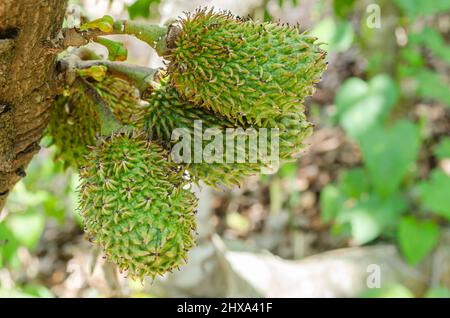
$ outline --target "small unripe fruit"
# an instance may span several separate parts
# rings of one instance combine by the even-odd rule
[[[85,155],[89,152],[87,147],[95,144],[96,136],[100,129],[100,124],[95,105],[91,99],[87,98],[83,90],[80,85],[75,85],[70,92],[70,96],[58,96],[53,106],[51,117],[47,132],[52,137],[52,143],[56,146],[57,150],[56,157],[63,160],[66,167],[71,166],[76,168],[84,164]]]
[[[101,98],[111,110],[118,121],[125,125],[133,125],[137,122],[142,122],[144,115],[143,103],[140,97],[139,91],[132,85],[123,79],[111,76],[107,76],[101,81],[91,81],[91,83]]]
[[[168,149],[172,149],[173,145],[181,141],[177,139],[173,140],[172,135],[175,129],[182,129],[187,132],[192,143],[190,163],[187,163],[186,168],[194,178],[195,181],[201,180],[212,187],[216,187],[222,185],[227,187],[240,184],[243,178],[247,176],[259,173],[261,168],[261,163],[255,162],[233,163],[235,162],[227,163],[225,156],[225,137],[223,142],[224,152],[223,162],[194,162],[195,153],[194,144],[195,138],[194,122],[201,122],[202,129],[197,136],[202,136],[207,129],[217,129],[224,135],[227,128],[235,129],[240,127],[219,115],[209,113],[202,109],[194,107],[191,103],[184,101],[173,87],[169,85],[167,78],[161,80],[160,87],[155,88],[150,95],[146,99],[149,104],[146,109],[145,128],[152,137],[162,141]],[[202,151],[210,141],[202,140]],[[246,141],[249,137],[244,137]],[[234,152],[237,153],[237,147]]]
[[[202,9],[180,21],[178,26],[172,26],[168,39],[168,52],[165,57],[171,62],[168,68],[172,84],[185,99],[200,107],[219,113],[234,122],[259,125],[268,119],[285,115],[296,111],[304,98],[313,94],[314,84],[318,82],[326,66],[325,53],[319,47],[314,38],[304,33],[300,33],[298,28],[272,23],[260,23],[239,19],[229,14],[203,10]]]
[[[87,157],[86,164],[80,171],[81,182],[80,189],[80,208],[87,234],[92,241],[104,249],[107,259],[117,264],[120,270],[128,272],[128,276],[140,279],[146,276],[155,277],[179,267],[184,262],[187,253],[194,244],[196,198],[192,192],[183,188],[185,183],[182,177],[183,169],[169,161],[168,154],[159,144],[148,140],[144,133],[132,132],[117,132],[99,141]]]

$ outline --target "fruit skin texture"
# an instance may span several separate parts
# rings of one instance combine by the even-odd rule
[[[132,125],[137,122],[142,122],[144,115],[144,111],[139,92],[135,87],[123,79],[111,76],[106,76],[103,80],[99,81],[91,80],[90,83],[95,89],[102,101],[106,103],[116,117],[118,121],[125,125]]]
[[[291,161],[295,160],[299,153],[307,146],[303,141],[313,133],[313,124],[307,121],[304,111],[300,109],[297,111],[292,111],[283,116],[265,122],[262,128],[279,128],[279,155],[281,160],[286,161]]]
[[[51,117],[47,130],[47,134],[51,136],[53,145],[57,147],[56,158],[64,160],[65,169],[70,166],[76,168],[83,165],[85,156],[89,151],[87,147],[95,145],[96,135],[100,129],[99,119],[96,111],[95,104],[86,95],[82,86],[77,82],[72,88],[69,96],[58,96],[53,106]]]
[[[166,57],[170,62],[168,70],[171,75],[172,84],[184,98],[196,105],[223,115],[232,121],[250,124],[263,124],[266,120],[297,110],[304,98],[313,94],[314,84],[318,82],[322,73],[326,69],[325,53],[319,48],[315,38],[299,32],[298,28],[272,23],[257,23],[236,18],[227,13],[216,13],[203,9],[191,14],[179,22],[180,26],[177,32],[173,32],[175,40],[168,45],[169,49]]]
[[[165,78],[160,81],[160,87],[154,89],[146,99],[149,104],[145,111],[146,115],[143,128],[154,138],[163,141],[166,148],[171,149],[179,140],[172,141],[172,132],[177,128],[185,128],[194,144],[194,121],[202,121],[202,133],[209,128],[214,128],[219,130],[224,133],[227,128],[240,128],[228,120],[223,118],[219,115],[209,113],[183,100],[172,86],[170,86],[168,79]],[[204,162],[194,163],[194,154],[195,150],[192,146],[191,151],[191,163],[187,163],[186,168],[192,176],[194,181],[198,183],[199,180],[212,187],[240,185],[242,179],[247,176],[259,173],[261,168],[261,164],[248,162],[242,163],[227,163],[224,156],[223,162],[214,162],[210,163]],[[203,140],[203,150],[207,144],[212,142],[209,140]],[[225,152],[225,143],[223,143],[224,147]]]
[[[303,140],[312,133],[312,124],[307,121],[303,108],[277,118],[273,118],[260,127],[247,125],[242,127],[216,114],[212,114],[202,109],[196,107],[182,99],[176,90],[170,84],[169,77],[161,80],[160,87],[154,89],[146,99],[149,104],[145,110],[146,116],[143,123],[135,123],[138,128],[147,130],[151,137],[163,141],[166,148],[171,149],[179,140],[171,141],[172,133],[175,128],[183,128],[188,130],[192,141],[194,140],[194,121],[201,120],[203,131],[208,128],[217,128],[223,132],[228,128],[242,128],[247,143],[249,139],[249,134],[245,129],[254,128],[258,133],[258,128],[268,128],[269,146],[272,144],[270,128],[278,128],[279,144],[279,155],[281,160],[285,161],[294,160],[293,156],[299,153],[304,147]],[[246,163],[229,163],[225,162],[201,163],[190,162],[186,168],[194,178],[194,181],[202,180],[208,185],[215,187],[222,185],[227,187],[240,185],[242,179],[250,175],[261,173],[261,168],[267,167],[267,163],[259,161],[254,163],[249,161],[249,148],[247,144],[244,150],[246,155]],[[203,149],[211,141],[203,140]],[[195,149],[191,149],[191,157],[194,156]],[[236,143],[235,153],[240,149]],[[224,152],[226,147],[224,142]]]
[[[52,142],[57,148],[57,158],[62,159],[66,168],[70,166],[76,168],[83,166],[85,156],[89,151],[88,147],[96,144],[96,137],[100,132],[101,127],[100,120],[98,113],[98,104],[103,104],[110,108],[117,120],[124,125],[132,125],[137,122],[143,122],[144,114],[144,110],[139,93],[136,88],[124,80],[111,76],[107,76],[101,81],[79,77],[70,89],[67,96],[58,96],[54,104],[50,121],[48,128],[48,133],[52,138]]]
[[[87,234],[92,241],[102,247],[108,260],[116,263],[121,271],[127,271],[129,277],[142,279],[146,276],[155,277],[179,267],[185,259],[187,251],[194,245],[193,234],[196,228],[194,211],[198,202],[193,193],[183,188],[182,170],[168,160],[168,154],[159,144],[148,140],[145,134],[135,131],[116,132],[100,141],[87,156],[86,165],[80,171],[81,182],[80,189],[80,208]]]

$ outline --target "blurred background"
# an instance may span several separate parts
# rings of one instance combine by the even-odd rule
[[[276,174],[251,177],[240,188],[219,192],[206,187],[197,190],[200,200],[198,246],[190,252],[189,261],[180,271],[145,283],[132,281],[119,274],[84,237],[77,209],[77,172],[72,170],[64,171],[61,162],[54,162],[54,148],[43,147],[26,171],[27,175],[15,188],[0,216],[0,297],[151,297],[194,296],[215,297],[450,297],[450,0],[245,0],[71,0],[65,26],[78,26],[81,19],[92,19],[108,14],[118,18],[142,19],[164,23],[200,6],[231,10],[234,14],[260,20],[297,24],[319,38],[328,54],[329,66],[314,96],[306,101],[309,118],[317,126],[308,147],[296,162],[283,165]],[[121,36],[129,52],[129,62],[152,67],[163,66],[162,62],[147,45],[131,37]]]

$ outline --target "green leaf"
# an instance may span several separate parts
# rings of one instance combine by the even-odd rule
[[[344,210],[339,214],[337,219],[337,223],[341,225],[348,223],[351,227],[351,236],[354,243],[358,245],[362,245],[367,243],[377,238],[381,234],[382,230],[380,223],[379,223],[375,214],[370,208],[363,204],[358,204],[354,207],[349,209]]]
[[[33,296],[23,292],[18,288],[5,288],[1,286],[0,287],[0,298],[30,298],[35,296]]]
[[[409,41],[408,41],[410,45],[424,45],[437,57],[450,64],[450,45],[446,44],[444,39],[440,33],[434,29],[430,27],[426,27],[419,33],[409,35]]]
[[[414,71],[415,69],[423,67],[425,63],[423,56],[417,49],[409,47],[406,47],[400,51],[400,55],[403,61],[407,63],[408,65],[407,69],[411,69]],[[404,74],[407,75],[409,74]]]
[[[450,177],[441,170],[435,170],[431,173],[431,177],[429,181],[422,183],[419,187],[420,195],[423,206],[428,209],[434,213],[442,216],[450,220]]]
[[[159,4],[161,0],[137,0],[131,5],[127,8],[130,18],[131,19],[133,20],[139,17],[148,18],[151,16],[150,7],[153,4]]]
[[[436,148],[434,152],[435,156],[439,159],[441,160],[444,159],[450,159],[450,137],[446,137],[442,139]]]
[[[343,195],[338,187],[332,184],[325,186],[320,193],[320,197],[321,217],[324,222],[328,222],[332,220],[337,216],[342,205],[345,200],[345,196]]]
[[[271,22],[272,20],[272,14],[271,16],[270,12],[266,6],[264,9],[264,21],[267,22]]]
[[[102,17],[86,23],[80,26],[80,30],[83,31],[89,30],[93,30],[97,29],[103,32],[104,32],[108,33],[113,31],[113,28],[114,20],[111,16],[107,15],[106,15]]]
[[[127,60],[128,52],[126,48],[122,42],[116,41],[111,40],[103,37],[97,37],[96,42],[104,46],[108,49],[109,54],[108,55],[108,59],[111,61],[123,61]]]
[[[353,42],[354,35],[354,31],[352,25],[347,21],[343,20],[336,22],[331,18],[326,18],[317,24],[311,32],[312,35],[318,37],[319,41],[325,43],[324,48],[326,51],[341,52],[348,50],[351,46]]]
[[[405,212],[407,205],[403,198],[399,196],[394,196],[384,200],[373,194],[368,200],[357,202],[353,207],[347,208],[342,208],[339,212],[336,221],[337,223],[342,225],[348,222],[351,226],[351,235],[354,242],[359,245],[365,244],[377,238],[379,235],[392,229],[398,224],[401,214]]]
[[[372,183],[380,196],[387,197],[396,192],[408,171],[413,167],[418,155],[420,144],[420,139],[419,128],[414,124],[405,120],[401,120],[390,128],[384,128],[381,126],[374,127],[360,137],[360,143],[363,159],[368,170]]]
[[[24,245],[31,250],[35,248],[44,230],[45,224],[45,217],[41,213],[31,212],[25,213],[15,213],[11,215],[7,218],[6,223],[8,227],[11,231],[14,236],[20,244]]]
[[[296,163],[294,162],[290,162],[282,165],[278,171],[278,175],[283,178],[295,178],[298,168]]]
[[[334,0],[333,2],[333,6],[335,15],[341,18],[347,18],[348,16],[351,12],[354,6],[355,2],[355,0]]]
[[[432,0],[434,1],[426,0],[395,0],[395,2],[406,14],[412,18],[414,18],[420,15],[429,15],[450,10],[450,1],[446,0]]]
[[[79,76],[86,77],[90,77],[96,80],[97,81],[102,81],[105,77],[107,73],[107,67],[102,65],[95,65],[85,69],[79,69],[77,72]]]
[[[0,268],[2,268],[5,264],[9,262],[15,254],[19,244],[16,239],[14,235],[4,222],[0,222]]]
[[[450,107],[450,93],[449,84],[444,77],[437,73],[433,71],[425,69],[421,69],[416,72],[415,77],[417,84],[417,94],[421,97],[438,101]]]
[[[450,298],[450,290],[444,287],[436,287],[427,291],[425,295],[426,298]]]
[[[237,212],[230,212],[232,213],[227,213],[226,218],[226,222],[227,226],[231,228],[240,232],[246,232],[250,229],[251,225],[248,219],[243,216]]]
[[[35,284],[30,284],[28,285],[27,285],[22,289],[24,293],[33,297],[46,298],[53,298],[54,296],[51,291],[44,286]]]
[[[358,78],[353,78],[349,79],[341,86],[337,92],[335,101],[337,109],[337,116],[340,124],[346,131],[350,135],[355,138],[359,137],[372,127],[383,122],[396,102],[398,97],[398,89],[394,81],[387,75],[378,75],[368,83]]]
[[[414,296],[410,290],[404,286],[399,284],[393,284],[395,285],[391,285],[377,289],[370,289],[364,292],[360,297],[363,298],[414,298]]]
[[[55,219],[59,224],[63,224],[65,219],[65,208],[61,201],[60,202],[56,196],[50,196],[43,204],[44,209],[46,215]]]
[[[348,196],[354,198],[359,198],[363,194],[369,191],[370,183],[367,175],[363,168],[355,168],[345,171],[344,174],[340,177],[339,186],[341,190]]]
[[[414,265],[418,263],[433,250],[437,243],[439,238],[439,227],[431,221],[419,221],[411,216],[403,218],[399,226],[398,237],[400,248],[406,260],[409,264]]]

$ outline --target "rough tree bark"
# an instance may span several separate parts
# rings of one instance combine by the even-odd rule
[[[48,123],[52,102],[57,90],[55,64],[57,51],[54,46],[61,29],[67,0],[0,0],[0,7],[0,212],[3,207],[9,193],[20,178],[25,177],[25,169],[33,156],[39,149],[39,142]]]

